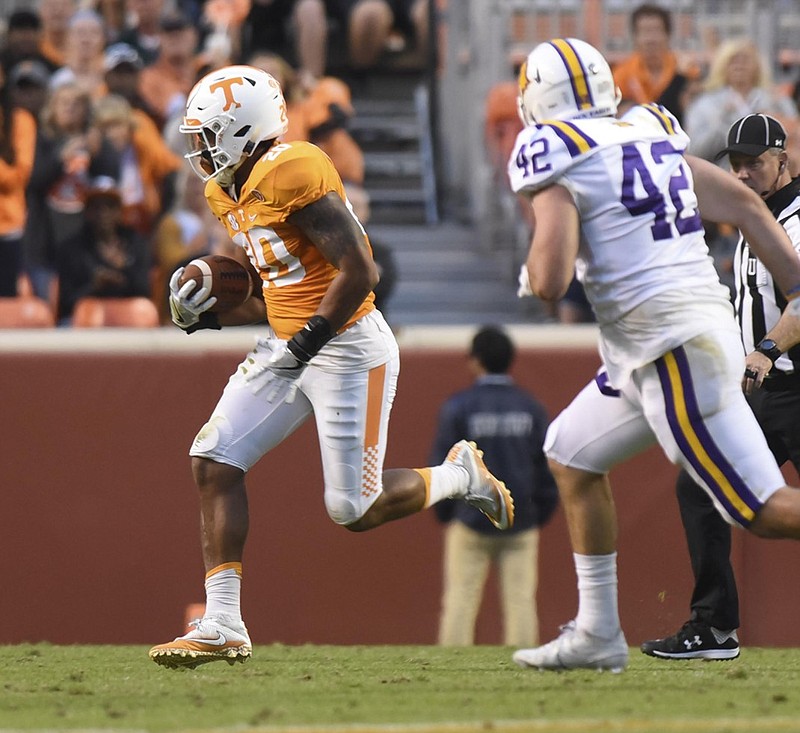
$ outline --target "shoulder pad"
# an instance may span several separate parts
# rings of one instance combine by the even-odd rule
[[[665,132],[669,135],[686,135],[676,117],[663,106],[655,103],[646,103],[648,104],[637,105],[631,108],[621,119],[630,122],[639,122],[660,128],[660,131]]]
[[[577,159],[598,147],[597,143],[582,127],[577,121],[551,121],[526,128],[520,132],[508,164],[508,173],[512,188],[516,192],[526,191],[532,192],[547,185],[567,171]]]
[[[279,144],[266,153],[255,166],[248,181],[247,188],[259,191],[264,200],[269,202],[278,213],[278,220],[282,220],[293,211],[300,209],[321,198],[331,190],[338,191],[341,185],[339,176],[327,155],[313,144],[301,142]]]

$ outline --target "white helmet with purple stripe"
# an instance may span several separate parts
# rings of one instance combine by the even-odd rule
[[[570,38],[557,38],[537,45],[530,53],[520,69],[518,103],[520,116],[524,124],[531,125],[549,120],[582,119],[615,115],[621,96],[608,63],[601,53],[591,45],[581,40]]]

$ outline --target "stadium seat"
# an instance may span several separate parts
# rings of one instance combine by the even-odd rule
[[[42,328],[53,327],[55,323],[54,313],[45,301],[32,295],[25,296],[9,297],[0,298],[0,328]]]
[[[137,328],[148,328],[160,326],[158,312],[156,307],[150,299],[143,297],[119,298],[104,298],[86,297],[78,300],[73,311],[72,324],[74,328],[122,327]]]

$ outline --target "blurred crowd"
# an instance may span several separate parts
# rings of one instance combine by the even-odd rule
[[[7,17],[0,58],[0,298],[32,294],[46,303],[58,325],[74,324],[76,304],[87,298],[143,298],[153,303],[152,323],[168,323],[167,282],[175,268],[200,255],[230,252],[230,240],[204,204],[202,185],[182,162],[183,144],[178,128],[187,94],[202,75],[228,63],[248,63],[271,72],[282,84],[289,108],[288,140],[311,140],[331,157],[344,180],[351,203],[364,223],[369,219],[369,197],[364,187],[364,154],[347,128],[355,113],[349,84],[376,66],[385,54],[404,49],[426,60],[430,0],[33,0]],[[685,57],[673,50],[672,16],[664,6],[644,3],[629,16],[633,52],[615,63],[614,74],[626,105],[653,101],[665,105],[681,122],[692,139],[690,152],[711,161],[724,146],[729,124],[749,112],[765,112],[778,118],[789,132],[788,150],[800,149],[800,79],[776,85],[771,74],[775,59],[765,57],[750,38],[724,39],[702,57]],[[498,195],[510,196],[505,168],[518,129],[516,74],[530,47],[511,49],[508,78],[489,90],[485,112],[486,149]],[[731,257],[737,234],[731,228],[709,226],[710,249],[724,283],[732,283]],[[592,314],[577,280],[563,301],[545,316],[564,323],[592,321]],[[343,43],[344,74],[329,75],[330,43]]]
[[[716,160],[716,154],[726,146],[727,132],[732,123],[749,113],[766,113],[780,120],[789,134],[787,148],[793,161],[800,160],[800,76],[790,82],[775,83],[772,74],[776,59],[765,57],[751,38],[743,37],[726,39],[709,49],[703,58],[684,56],[673,50],[672,14],[664,5],[645,3],[635,9],[628,20],[634,51],[613,65],[613,73],[622,95],[620,115],[632,105],[650,102],[662,104],[676,116],[691,139],[689,153],[725,166],[727,158]],[[505,168],[517,134],[522,126],[517,113],[517,75],[529,49],[513,49],[510,55],[511,78],[494,86],[487,97],[485,134],[489,158],[497,180],[502,180],[509,191]],[[732,228],[706,222],[709,247],[723,283],[733,287],[732,258],[738,235]],[[574,281],[564,299],[549,315],[551,319],[566,323],[587,322],[594,319],[578,282]],[[520,206],[521,215],[527,215],[527,206]]]
[[[183,163],[184,145],[178,130],[188,93],[203,74],[230,63],[249,63],[270,72],[283,84],[291,124],[285,140],[312,140],[332,158],[344,181],[353,207],[364,222],[369,218],[369,199],[364,188],[364,154],[347,129],[354,112],[349,85],[327,74],[328,45],[335,31],[344,42],[346,68],[356,78],[379,63],[384,53],[405,49],[424,57],[428,16],[427,0],[34,0],[8,17],[0,57],[0,298],[31,296],[46,303],[58,325],[92,325],[98,314],[84,302],[99,299],[136,299],[141,326],[168,322],[167,283],[175,268],[205,253],[229,254],[231,245],[222,225],[213,218],[204,202],[203,185]],[[153,308],[142,311],[142,300]]]

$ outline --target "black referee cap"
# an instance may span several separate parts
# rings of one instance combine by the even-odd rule
[[[779,121],[767,114],[750,114],[735,122],[728,131],[727,147],[715,156],[716,161],[728,154],[737,153],[757,158],[767,150],[772,148],[785,149],[787,133]]]

